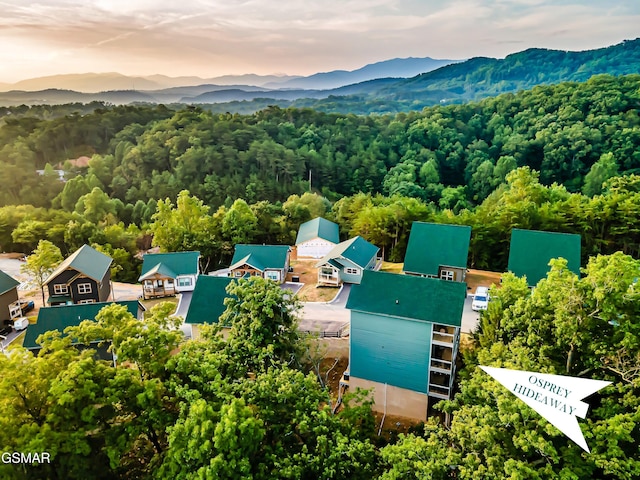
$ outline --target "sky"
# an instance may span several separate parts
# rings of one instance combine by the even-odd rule
[[[464,59],[476,56],[500,57],[532,47],[572,50],[583,50],[607,46],[640,36],[640,0],[630,0],[322,0],[42,0],[35,2],[20,0],[0,0],[0,82],[7,83],[29,78],[66,73],[117,72],[127,75],[195,75],[203,78],[243,73],[305,75],[338,69],[353,70],[370,63],[393,58],[426,57],[445,59]]]

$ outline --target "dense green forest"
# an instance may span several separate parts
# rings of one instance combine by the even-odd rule
[[[127,204],[175,196],[185,188],[214,208],[231,199],[280,201],[309,189],[309,172],[312,189],[332,199],[361,192],[401,194],[438,203],[445,188],[465,187],[465,197],[470,204],[479,204],[516,166],[528,166],[541,172],[542,184],[557,182],[576,192],[583,187],[585,176],[603,154],[612,153],[619,173],[634,173],[640,166],[639,76],[614,77],[600,76],[583,83],[567,83],[463,105],[436,107],[397,116],[364,116],[329,114],[308,110],[269,108],[252,115],[211,114],[192,108],[174,112],[164,107],[122,107],[98,109],[89,114],[70,114],[49,120],[41,117],[4,115],[0,133],[0,159],[5,187],[0,194],[0,205],[27,203],[44,207],[58,206],[94,184],[110,196]],[[80,155],[94,156],[88,171],[68,171],[70,177],[80,172],[83,177],[67,184],[61,196],[48,177],[39,178],[32,172]]]
[[[0,464],[1,478],[130,479],[165,478],[258,479],[539,479],[635,479],[640,475],[640,455],[636,441],[640,432],[640,333],[637,320],[640,310],[640,262],[619,252],[613,255],[591,257],[581,279],[567,269],[565,260],[555,260],[549,273],[532,292],[524,280],[507,274],[484,315],[473,347],[465,351],[465,367],[459,374],[458,392],[453,400],[439,402],[434,409],[443,412],[406,434],[379,435],[368,401],[360,393],[346,398],[345,407],[334,412],[335,402],[314,371],[323,354],[313,340],[298,337],[294,315],[300,305],[273,282],[256,277],[232,283],[221,322],[230,327],[224,339],[217,328],[205,330],[202,339],[184,341],[169,303],[157,305],[145,321],[137,321],[123,306],[107,306],[96,319],[68,329],[63,339],[57,331],[40,337],[44,348],[38,357],[18,349],[9,358],[1,354],[0,443],[6,451],[51,452],[51,463],[19,466]],[[478,368],[477,364],[609,380],[614,383],[589,398],[590,413],[580,424],[592,452],[584,451]],[[110,341],[119,365],[96,359],[91,350],[71,348],[71,337],[88,344],[97,340]]]
[[[193,108],[175,112],[164,107],[101,107],[90,112],[70,111],[71,106],[7,109],[1,121],[0,175],[5,185],[0,194],[0,248],[30,252],[41,238],[48,238],[67,254],[85,243],[99,244],[121,264],[116,279],[135,280],[137,268],[133,255],[153,241],[164,249],[201,249],[207,271],[226,264],[236,242],[293,243],[298,224],[320,214],[339,222],[343,236],[360,234],[382,248],[387,259],[402,261],[412,220],[469,224],[473,227],[470,266],[504,271],[510,231],[514,227],[581,233],[585,261],[590,254],[622,252],[638,256],[638,169],[640,165],[640,76],[600,76],[583,83],[541,87],[516,95],[505,95],[473,104],[429,108],[419,112],[389,116],[336,115],[307,110],[269,108],[253,115],[216,115]],[[77,167],[66,161],[80,155],[91,155],[88,167]],[[184,211],[197,211],[199,231],[192,228]],[[52,166],[62,163],[68,181],[62,183]]]

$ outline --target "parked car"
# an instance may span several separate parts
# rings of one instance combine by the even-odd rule
[[[477,287],[473,297],[472,306],[472,310],[476,311],[485,310],[487,309],[489,300],[490,300],[489,292],[487,287]]]
[[[34,301],[30,300],[20,300],[20,304],[23,314],[30,311],[34,309],[35,306]]]
[[[1,329],[0,330],[0,337],[5,338],[13,331],[13,326],[12,328],[9,324]]]

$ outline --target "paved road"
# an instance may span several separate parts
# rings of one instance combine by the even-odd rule
[[[336,332],[350,322],[350,311],[345,308],[346,302],[350,293],[351,285],[344,285],[342,289],[336,297],[330,303],[320,302],[308,302],[303,304],[302,315],[299,329],[306,331],[317,331]]]
[[[461,331],[463,333],[470,333],[474,331],[477,326],[479,322],[479,312],[473,311],[471,307],[473,298],[473,294],[468,294],[465,301],[462,318]]]
[[[28,290],[36,287],[31,276],[21,272],[21,266],[24,264],[17,259],[0,257],[0,270],[22,283],[19,287],[20,290]]]
[[[140,285],[116,282],[112,282],[112,297],[114,301],[137,300],[142,296],[142,286]]]

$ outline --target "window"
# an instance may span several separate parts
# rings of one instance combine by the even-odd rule
[[[190,277],[178,277],[177,279],[177,283],[178,287],[188,287],[192,286],[192,278]]]
[[[450,270],[446,270],[442,269],[440,273],[440,278],[446,280],[452,281],[455,279],[455,275],[454,271]]]
[[[280,280],[280,276],[278,271],[266,271],[265,274],[266,278],[271,280],[278,281]]]
[[[54,294],[57,295],[61,295],[68,294],[68,286],[65,284],[54,284]]]
[[[356,268],[352,268],[346,267],[345,269],[345,273],[348,274],[354,275],[358,275],[360,274],[360,270]]]
[[[242,277],[244,273],[243,271],[237,270],[235,271],[234,272],[234,276],[237,277]]]
[[[79,304],[88,304],[95,303],[95,300],[91,299],[87,299],[83,300],[80,300],[76,303]]]
[[[92,293],[92,287],[90,283],[81,283],[83,284],[78,284],[78,293],[81,294],[88,294]]]

